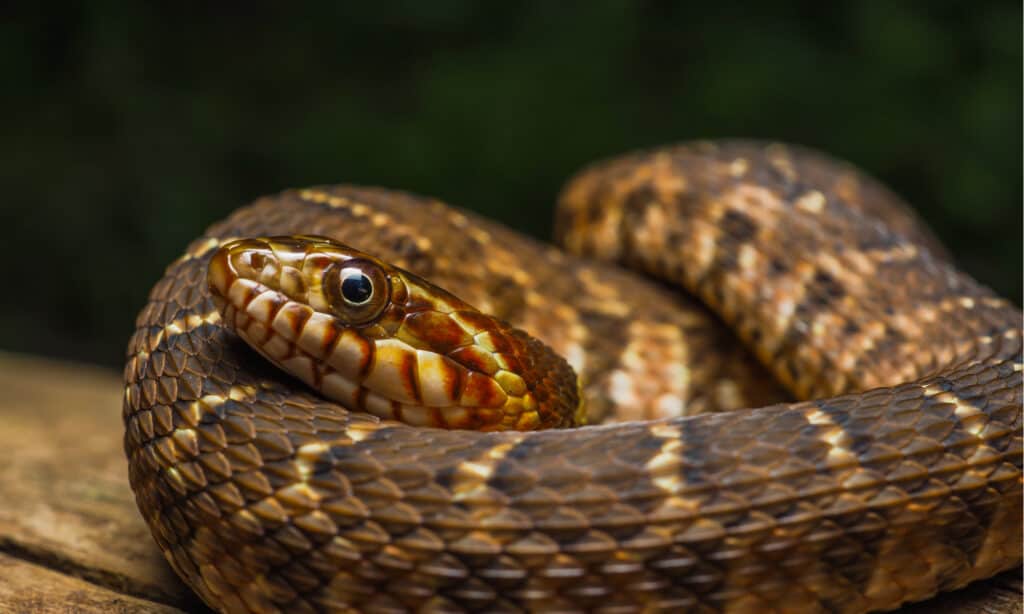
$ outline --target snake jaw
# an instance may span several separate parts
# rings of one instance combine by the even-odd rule
[[[226,325],[270,361],[350,409],[423,426],[485,430],[526,430],[583,424],[579,391],[573,369],[547,346],[410,273],[391,266],[357,250],[321,237],[277,237],[239,240],[221,246],[208,264],[208,284]]]

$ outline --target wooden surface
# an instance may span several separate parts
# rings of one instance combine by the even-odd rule
[[[137,511],[128,483],[122,441],[120,374],[111,371],[0,353],[0,594],[0,612],[208,612],[199,600],[177,579],[157,549]],[[937,612],[958,614],[1021,613],[1021,569],[1017,569],[958,591],[906,608],[900,612],[919,614]]]

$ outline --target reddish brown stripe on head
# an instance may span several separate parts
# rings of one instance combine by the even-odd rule
[[[449,354],[456,349],[473,343],[473,338],[447,315],[430,310],[409,313],[403,321],[402,332],[407,333],[417,340],[429,343],[434,351],[440,354]]]

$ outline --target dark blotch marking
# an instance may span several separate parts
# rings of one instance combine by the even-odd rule
[[[450,453],[446,458],[448,464],[434,473],[434,482],[443,488],[450,489],[455,485],[455,478],[457,467],[467,460],[478,460],[482,458],[493,449],[497,442],[494,438],[480,437],[473,444]]]
[[[649,182],[636,188],[627,196],[623,205],[623,209],[627,216],[635,216],[642,219],[642,213],[651,202],[659,202],[658,193]]]
[[[821,306],[823,306],[835,300],[841,299],[846,293],[843,287],[833,276],[826,272],[822,271],[817,271],[814,276],[812,289],[814,302]]]
[[[491,312],[494,316],[507,321],[521,320],[527,308],[525,296],[525,289],[510,276],[500,275],[488,276],[484,283],[484,292],[493,302],[497,308]]]
[[[427,252],[422,249],[413,237],[406,235],[401,235],[394,239],[391,246],[393,251],[393,264],[399,266],[424,277],[429,277],[435,272],[434,261]]]
[[[857,588],[860,595],[865,593],[877,566],[885,531],[878,530],[857,534],[856,549],[850,548],[849,537],[837,538],[835,546],[841,554],[831,557],[826,550],[825,557],[831,567],[847,581]],[[859,457],[870,451],[876,436],[870,425],[863,421],[851,420],[849,404],[833,404],[828,400],[818,400],[816,404],[821,412],[829,417],[834,425],[843,431],[849,442],[848,448],[851,453]],[[812,439],[820,438],[820,432],[813,429],[802,431]],[[840,517],[839,522],[846,521]]]
[[[746,242],[754,236],[757,230],[757,224],[748,216],[740,211],[730,210],[725,213],[720,222],[720,226],[727,235],[738,242]]]

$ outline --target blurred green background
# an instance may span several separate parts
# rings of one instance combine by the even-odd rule
[[[477,210],[539,237],[550,232],[550,206],[562,180],[587,161],[636,148],[685,139],[736,136],[772,138],[807,144],[851,160],[886,181],[919,208],[969,272],[1019,303],[1021,292],[1021,2],[777,2],[760,5],[637,1],[541,2],[442,0],[377,3],[317,3],[258,9],[247,3],[154,4],[111,0],[47,8],[0,8],[0,67],[4,82],[0,106],[3,154],[0,257],[13,276],[0,296],[0,347],[118,365],[136,313],[160,272],[202,228],[251,198],[290,186],[345,181],[409,189]]]

